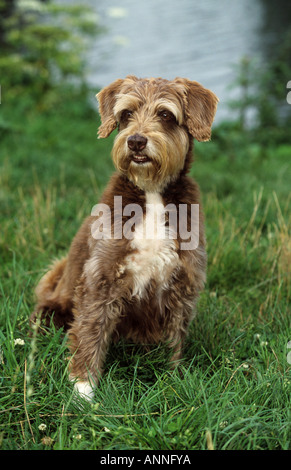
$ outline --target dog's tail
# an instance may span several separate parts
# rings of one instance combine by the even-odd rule
[[[67,264],[67,257],[66,257],[54,262],[48,272],[42,277],[37,286],[35,291],[37,299],[37,304],[35,309],[30,318],[30,324],[32,325],[36,323],[38,317],[43,325],[47,327],[50,325],[51,319],[57,328],[63,327],[66,331],[73,319],[71,296],[66,287],[64,272]]]

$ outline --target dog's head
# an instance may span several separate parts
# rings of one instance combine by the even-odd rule
[[[134,76],[129,76],[124,79],[117,80],[97,94],[102,124],[99,129],[99,138],[106,138],[117,126],[119,131],[115,139],[112,154],[115,166],[133,182],[142,189],[150,191],[156,191],[166,186],[168,182],[176,178],[184,166],[190,143],[190,139],[195,138],[199,141],[206,141],[210,139],[211,133],[211,127],[216,110],[218,100],[214,93],[206,89],[196,82],[181,78],[170,81],[161,78],[139,79]]]

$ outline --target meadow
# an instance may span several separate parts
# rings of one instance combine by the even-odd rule
[[[123,341],[111,347],[106,360],[106,369],[92,404],[76,399],[67,376],[69,354],[64,333],[51,328],[45,335],[30,334],[28,319],[34,305],[34,287],[52,260],[65,254],[83,219],[97,202],[113,170],[110,154],[114,134],[105,140],[97,140],[98,113],[90,103],[97,90],[80,91],[65,87],[52,104],[41,107],[23,99],[14,101],[11,107],[2,95],[0,122],[0,303],[0,448],[4,450],[39,450],[43,449],[74,450],[290,450],[291,398],[290,370],[291,361],[288,343],[291,339],[290,304],[290,170],[291,142],[262,143],[228,123],[215,126],[211,142],[195,144],[195,160],[191,173],[200,185],[206,221],[208,264],[207,284],[198,304],[198,314],[191,325],[182,365],[183,377],[169,369],[167,352],[163,346],[152,346],[149,351]]]

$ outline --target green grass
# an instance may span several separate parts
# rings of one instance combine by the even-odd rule
[[[291,339],[290,316],[290,225],[289,206],[291,145],[284,144],[273,148],[264,148],[239,136],[227,146],[219,143],[219,127],[214,133],[212,143],[196,144],[196,158],[192,173],[200,184],[205,212],[209,259],[207,285],[198,305],[199,314],[191,326],[182,366],[184,377],[169,370],[166,349],[159,345],[146,352],[140,347],[121,342],[111,347],[107,357],[105,373],[97,390],[93,404],[78,402],[74,399],[72,385],[67,379],[68,353],[65,334],[52,328],[46,336],[29,337],[28,318],[34,306],[34,286],[52,259],[65,253],[82,220],[96,203],[113,169],[110,157],[113,136],[106,140],[96,140],[98,120],[96,113],[87,105],[83,94],[62,93],[62,102],[47,110],[36,110],[28,104],[1,105],[0,134],[0,221],[1,225],[0,242],[1,271],[0,286],[1,311],[0,316],[1,377],[0,400],[0,449],[134,449],[201,450],[213,447],[218,450],[290,449],[290,365],[287,360],[287,342]],[[47,425],[45,430],[39,430],[40,423]],[[25,344],[14,343],[19,337]]]

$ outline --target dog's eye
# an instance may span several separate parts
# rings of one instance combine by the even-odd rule
[[[159,114],[160,118],[164,121],[175,121],[175,116],[170,111],[166,110],[162,110]]]
[[[121,120],[125,121],[129,119],[131,116],[132,118],[133,112],[129,110],[124,110],[123,112],[122,110],[121,119]]]

